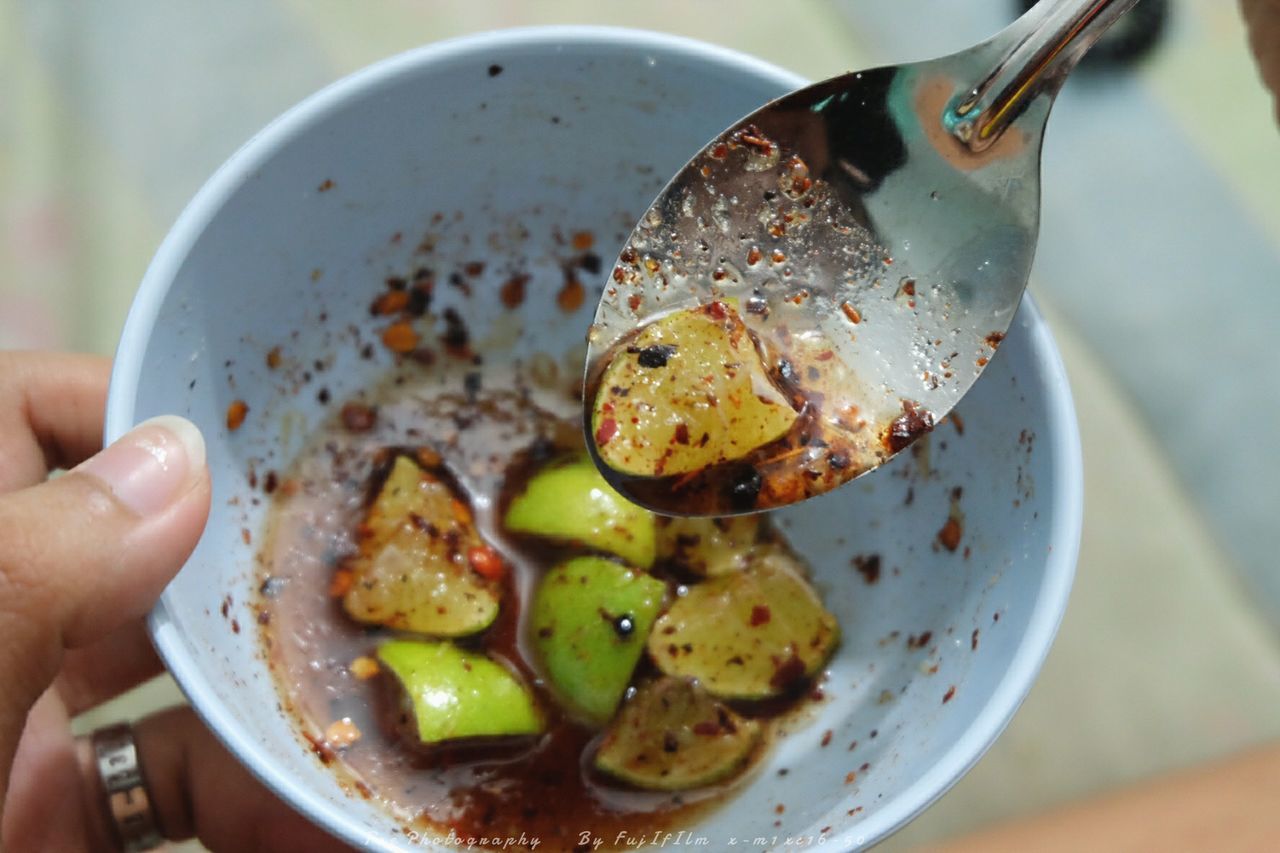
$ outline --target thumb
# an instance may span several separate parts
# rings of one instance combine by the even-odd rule
[[[204,443],[196,426],[181,418],[166,416],[147,421],[70,472],[30,488],[0,496],[0,685],[0,784],[4,783],[26,712],[57,675],[64,649],[89,643],[148,610],[196,545],[209,508],[209,486]]]

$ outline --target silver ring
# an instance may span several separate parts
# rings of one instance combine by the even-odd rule
[[[158,825],[146,781],[143,775],[131,726],[123,724],[96,730],[91,737],[91,744],[100,779],[102,783],[108,812],[111,816],[118,840],[126,853],[151,850],[165,841]]]

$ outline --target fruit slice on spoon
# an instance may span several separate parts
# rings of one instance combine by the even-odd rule
[[[798,416],[781,390],[769,378],[753,341],[736,310],[724,302],[714,301],[707,305],[666,315],[643,327],[611,361],[602,375],[592,418],[592,430],[597,454],[614,472],[637,477],[679,476],[741,458],[756,448],[785,435]]]

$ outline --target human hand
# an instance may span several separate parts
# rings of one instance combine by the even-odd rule
[[[1280,122],[1280,0],[1241,0],[1241,8],[1249,34],[1250,46],[1259,65],[1263,81],[1271,91],[1275,100],[1276,118]]]
[[[209,510],[210,484],[201,435],[188,421],[171,417],[148,421],[100,452],[109,364],[105,359],[68,355],[0,353],[0,851],[113,850],[119,847],[89,745],[71,738],[69,719],[162,671],[142,619],[197,543]],[[318,850],[339,844],[277,800],[243,770],[188,709],[173,709],[135,724],[134,737],[156,820],[169,839],[197,836],[213,850]],[[72,469],[62,476],[47,480],[50,469]]]

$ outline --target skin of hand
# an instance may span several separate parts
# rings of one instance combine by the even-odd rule
[[[70,736],[69,719],[163,670],[144,628],[144,615],[196,545],[208,513],[211,489],[202,437],[193,424],[172,416],[145,422],[104,450],[100,450],[109,365],[106,360],[86,356],[0,352],[0,851],[117,850],[89,745]],[[161,828],[170,840],[198,837],[214,851],[308,851],[346,848],[281,803],[246,773],[187,708],[164,712],[135,724],[138,753]]]
[[[1276,121],[1280,121],[1280,0],[1241,0],[1241,9],[1248,30],[1250,46],[1258,63],[1263,81],[1275,98]]]

